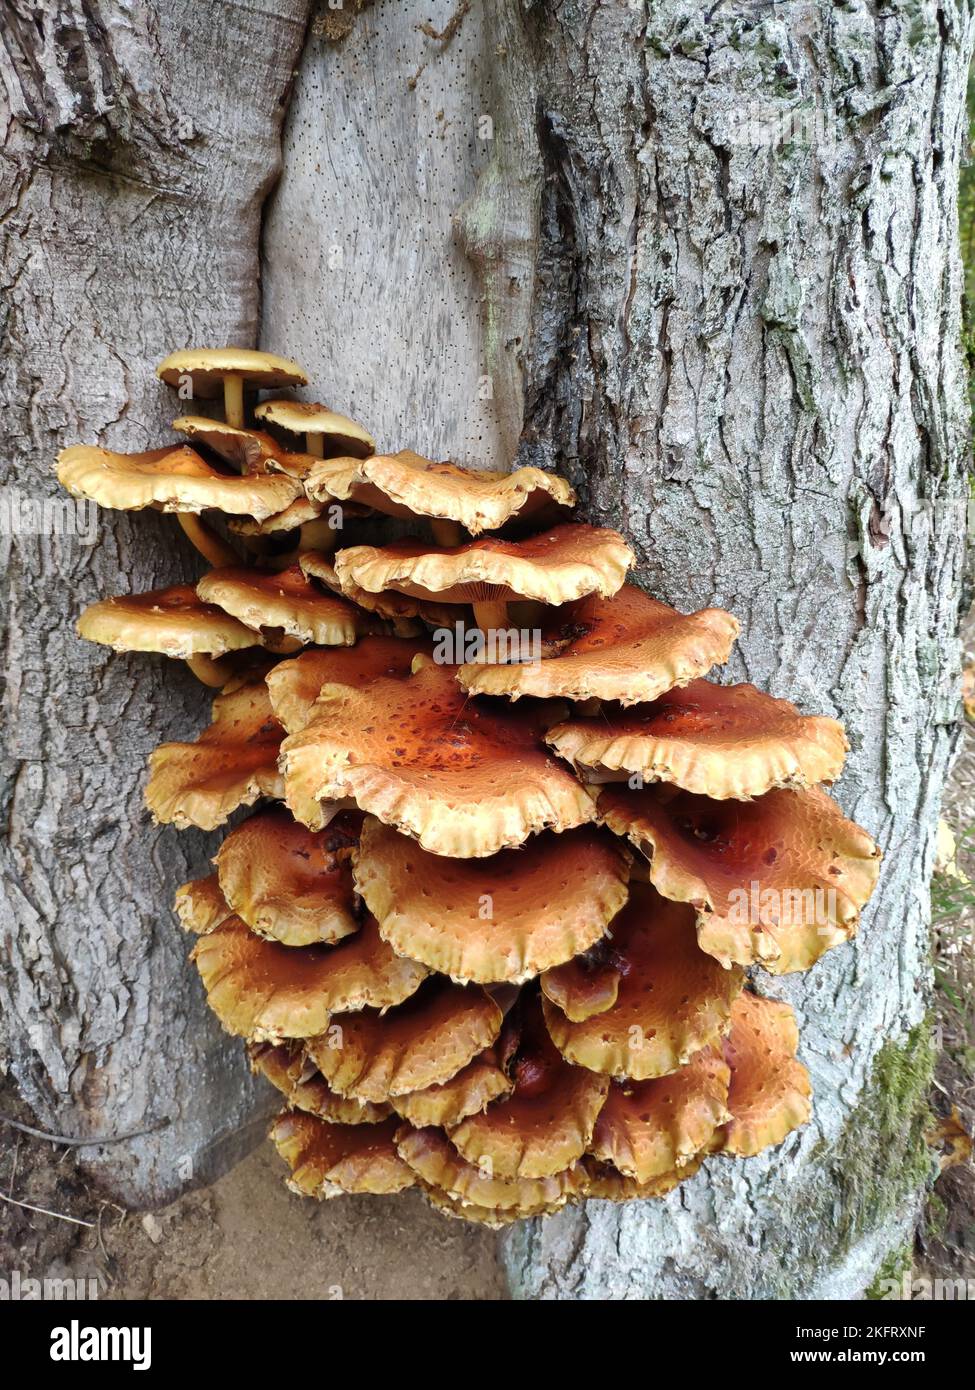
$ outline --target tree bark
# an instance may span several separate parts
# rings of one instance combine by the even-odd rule
[[[571,474],[590,520],[621,528],[636,548],[640,583],[684,610],[719,603],[741,618],[744,633],[726,679],[746,679],[846,722],[853,749],[837,795],[885,847],[883,881],[856,943],[832,952],[807,975],[755,984],[795,1004],[816,1096],[813,1122],[778,1151],[743,1165],[718,1160],[663,1202],[614,1207],[598,1201],[509,1233],[505,1256],[516,1295],[558,1298],[857,1297],[889,1252],[909,1239],[930,1163],[922,1139],[931,1044],[923,1023],[928,980],[927,891],[938,805],[955,729],[967,415],[960,347],[955,202],[973,27],[967,3],[723,4],[497,0],[478,7],[434,2],[419,16],[411,4],[379,3],[308,40],[285,141],[285,172],[266,226],[264,344],[296,352],[337,408],[359,412],[381,443],[496,466],[518,456]]]
[[[165,1123],[144,1140],[81,1152],[110,1188],[131,1205],[162,1201],[191,1181],[209,1177],[234,1158],[263,1102],[249,1079],[239,1046],[222,1036],[186,963],[187,945],[170,912],[173,888],[203,867],[213,846],[202,836],[152,828],[142,800],[146,756],[161,739],[189,737],[207,721],[208,696],[179,663],[143,656],[124,657],[81,642],[72,629],[81,606],[107,594],[173,583],[199,571],[172,518],[91,511],[62,504],[52,465],[57,449],[80,440],[128,450],[156,447],[170,438],[169,422],[186,408],[152,374],[157,361],[177,345],[254,342],[258,315],[258,248],[262,203],[279,167],[279,127],[307,16],[301,0],[271,0],[261,8],[180,0],[161,6],[138,0],[14,0],[6,6],[0,40],[6,138],[0,167],[3,357],[2,406],[9,444],[3,462],[6,669],[2,779],[3,961],[0,970],[0,1025],[9,1066],[40,1120],[58,1132],[102,1136]]]

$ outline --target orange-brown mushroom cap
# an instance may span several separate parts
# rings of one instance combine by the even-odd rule
[[[211,1006],[227,1031],[257,1041],[317,1037],[329,1027],[332,1014],[344,1014],[367,1007],[386,1008],[403,1002],[416,991],[428,972],[421,965],[395,956],[379,936],[373,921],[367,919],[356,935],[334,945],[291,948],[258,936],[235,916],[200,939],[193,953]]]
[[[568,830],[594,819],[594,806],[582,787],[540,744],[539,729],[552,718],[543,708],[524,711],[486,707],[466,699],[453,677],[453,668],[427,663],[408,678],[379,679],[359,690],[346,688],[318,701],[311,724],[286,740],[281,750],[287,801],[295,817],[314,828],[321,824],[321,803],[352,797],[361,809],[411,835],[433,853],[462,858],[487,856],[519,844],[541,829]]]
[[[709,1148],[721,1126],[731,1119],[727,1104],[731,1072],[718,1044],[713,1044],[693,1056],[685,1065],[668,1075],[644,1081],[614,1081],[596,1123],[591,1151],[597,1159],[609,1163],[623,1175],[645,1184],[678,1170]]]
[[[599,792],[598,814],[617,835],[626,835],[649,860],[649,879],[663,896],[695,906],[700,947],[726,965],[759,963],[776,975],[810,967],[830,947],[850,939],[856,932],[860,911],[876,885],[881,853],[867,833],[844,817],[830,796],[818,788],[771,791],[751,802],[718,801],[656,784],[638,790],[613,786]]]
[[[550,729],[546,740],[563,757],[598,780],[637,774],[646,782],[665,781],[706,797],[748,799],[776,787],[803,787],[835,779],[842,769],[847,743],[841,724],[826,717],[804,716],[788,701],[772,698],[748,684],[723,687],[704,680],[696,680],[682,688],[672,690],[651,703],[623,711],[603,708],[597,716],[571,719]]]
[[[448,1081],[496,1039],[501,1025],[502,1012],[488,994],[478,986],[458,987],[438,977],[427,981],[404,1004],[383,1014],[370,1009],[337,1019],[326,1033],[309,1041],[306,1051],[330,1086],[339,1093],[378,1103]]]
[[[112,647],[116,651],[156,652],[173,658],[187,659],[200,654],[219,655],[261,644],[260,635],[218,607],[203,601],[191,585],[175,585],[139,594],[121,595],[96,602],[83,611],[77,623],[78,634],[87,640]]]
[[[87,498],[109,509],[137,511],[150,506],[169,512],[199,512],[212,508],[228,514],[264,519],[284,509],[300,495],[300,484],[284,475],[255,474],[229,475],[214,468],[188,445],[127,455],[96,447],[75,445],[59,453],[57,472],[60,482],[73,496]]]
[[[492,1174],[503,1179],[552,1177],[570,1167],[587,1151],[609,1087],[609,1078],[567,1063],[552,1042],[545,1027],[537,995],[522,995],[503,1025],[500,1049],[507,1057],[507,1071],[514,1081],[513,1092],[447,1129],[451,1142],[463,1158],[482,1170],[488,1165]]]
[[[405,449],[394,455],[324,460],[313,470],[308,482],[309,491],[362,502],[385,514],[403,517],[416,516],[455,521],[473,534],[500,528],[515,515],[524,517],[551,507],[572,507],[576,496],[566,480],[533,467],[522,467],[509,474],[466,469],[449,462],[434,462]]]
[[[380,925],[381,934],[397,950],[458,981],[519,983],[588,949],[598,940],[627,898],[630,860],[617,839],[588,826],[555,835],[549,832],[534,837],[519,849],[503,850],[487,858],[459,860],[431,854],[410,838],[370,817],[365,821],[355,859],[356,887]]]
[[[352,646],[361,632],[375,631],[378,623],[346,600],[323,592],[307,577],[297,563],[283,570],[273,572],[232,566],[212,570],[197,583],[197,593],[201,599],[222,609],[252,629],[272,629],[305,642],[325,646]]]
[[[449,603],[469,603],[523,598],[560,605],[589,594],[612,595],[619,589],[635,557],[617,532],[569,523],[517,542],[485,537],[456,547],[441,547],[414,540],[395,541],[384,547],[352,546],[336,553],[335,569],[343,588],[350,582],[374,594],[393,589],[413,597]]]
[[[806,1122],[809,1116],[811,1088],[806,1068],[795,1059],[799,1038],[794,1012],[788,1004],[743,992],[733,1006],[730,1032],[724,1042],[724,1053],[732,1072],[727,1104],[732,1118],[726,1129],[722,1152],[748,1158],[781,1142],[791,1132]]]
[[[145,790],[146,803],[157,822],[211,830],[222,824],[237,807],[253,804],[261,795],[280,799],[285,788],[276,763],[283,730],[272,712],[266,685],[261,677],[226,689],[214,700],[212,724],[192,743],[163,743],[149,756],[150,776]]]
[[[285,1096],[290,1107],[310,1113],[331,1124],[375,1124],[387,1118],[393,1112],[388,1104],[376,1105],[341,1096],[332,1091],[314,1066],[305,1056],[300,1044],[250,1043],[248,1047],[248,1055],[252,1070],[262,1075]]]
[[[412,1171],[399,1156],[393,1142],[400,1122],[396,1116],[376,1124],[331,1124],[303,1112],[283,1112],[274,1123],[269,1136],[293,1172],[287,1186],[299,1194],[324,1199],[347,1193],[385,1195],[399,1192],[413,1185],[415,1179]]]
[[[430,1125],[443,1126],[456,1124],[468,1116],[481,1111],[492,1101],[511,1092],[513,1083],[498,1063],[494,1047],[479,1054],[449,1080],[417,1091],[394,1097],[392,1103],[397,1112],[406,1120],[418,1128]]]
[[[300,452],[295,453],[285,449],[266,431],[238,428],[224,421],[214,420],[207,417],[187,415],[172,421],[174,430],[211,449],[228,462],[249,473],[263,473],[277,471],[299,480],[303,479],[317,460],[314,456]],[[316,506],[316,514],[325,503]]]
[[[701,676],[714,665],[726,661],[739,630],[737,619],[720,609],[707,609],[685,616],[630,585],[625,585],[611,598],[590,597],[566,612],[562,625],[564,639],[559,654],[532,664],[510,665],[470,663],[461,667],[458,679],[470,693],[504,695],[514,699],[527,695],[585,700],[593,698],[617,701],[624,705],[655,700],[666,691]]]
[[[354,909],[351,849],[358,837],[357,819],[341,813],[326,829],[314,832],[294,821],[285,807],[270,807],[245,820],[226,837],[215,859],[224,896],[231,907],[254,932],[290,946],[335,942],[356,932],[360,925]]]
[[[408,639],[391,636],[366,636],[352,648],[305,652],[295,658],[278,663],[267,675],[267,684],[274,713],[289,734],[300,732],[309,722],[316,702],[325,687],[337,686],[362,687],[379,678],[408,675],[415,657],[429,651],[429,642],[424,639]]]
[[[563,1172],[540,1179],[520,1178],[505,1180],[492,1175],[488,1163],[479,1168],[462,1158],[440,1130],[432,1127],[417,1129],[405,1124],[396,1135],[397,1152],[423,1182],[435,1191],[441,1192],[454,1201],[499,1212],[516,1211],[521,1215],[534,1214],[540,1209],[555,1210],[569,1200],[585,1194],[587,1182],[582,1164],[575,1164]]]
[[[541,992],[573,1022],[581,1022],[612,1007],[616,1003],[624,960],[617,954],[611,937],[606,935],[588,951],[580,954],[563,964],[545,971],[540,978]]]
[[[451,626],[463,617],[466,611],[463,607],[425,601],[391,590],[381,594],[370,593],[348,580],[342,585],[336,572],[332,556],[313,550],[303,552],[299,557],[299,564],[304,572],[367,611],[394,622],[419,618],[434,626]]]
[[[234,915],[221,890],[216,873],[188,882],[177,888],[174,900],[174,909],[183,928],[199,935],[205,935]]]
[[[630,900],[609,930],[622,970],[614,1006],[581,1022],[573,1023],[546,997],[542,997],[546,1022],[554,1042],[569,1062],[611,1075],[641,1080],[665,1075],[684,1065],[694,1053],[716,1040],[729,1026],[731,1004],[742,988],[744,974],[737,968],[726,970],[697,946],[692,910],[682,904],[668,902],[647,885],[632,884]]]

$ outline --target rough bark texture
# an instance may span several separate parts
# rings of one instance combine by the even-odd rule
[[[539,69],[538,125],[545,172],[539,282],[527,366],[525,455],[570,468],[593,520],[621,526],[637,549],[641,582],[684,609],[717,602],[741,618],[744,637],[728,672],[846,721],[853,750],[838,791],[845,809],[878,836],[887,857],[880,887],[855,945],[832,952],[807,976],[756,983],[795,1004],[816,1098],[813,1122],[777,1152],[745,1165],[719,1161],[664,1202],[617,1209],[602,1202],[512,1234],[506,1248],[514,1289],[528,1297],[853,1297],[867,1286],[886,1252],[909,1239],[927,1163],[921,1136],[926,1059],[927,891],[934,828],[956,720],[956,633],[964,527],[966,403],[959,347],[959,284],[955,202],[972,34],[970,6],[956,3],[718,4],[663,0],[646,10],[569,1],[533,7],[529,21]]]
[[[39,536],[21,516],[10,527],[11,503],[59,497],[52,464],[58,448],[78,440],[140,450],[166,441],[178,402],[152,375],[156,362],[177,345],[254,341],[258,314],[258,245],[262,204],[278,169],[280,123],[307,16],[300,0],[271,0],[262,7],[180,0],[162,6],[135,0],[16,0],[5,7],[0,44],[5,143],[0,166],[3,408],[8,444],[2,463],[4,533],[0,538],[6,573],[4,731],[2,774],[2,1053],[40,1120],[62,1133],[109,1135],[168,1121],[148,1139],[83,1153],[114,1191],[133,1204],[158,1201],[225,1165],[239,1149],[235,1137],[261,1104],[239,1052],[207,1014],[170,909],[173,888],[206,861],[204,837],[153,828],[141,801],[146,755],[162,739],[190,736],[207,721],[208,695],[179,664],[141,655],[128,658],[80,642],[72,627],[82,605],[108,593],[153,587],[200,572],[171,517],[100,513],[92,544],[78,538],[93,516],[67,508],[42,515]]]
[[[930,1051],[925,1029],[927,883],[939,797],[953,741],[967,412],[959,350],[955,195],[972,27],[968,4],[911,1],[833,5],[554,0],[423,7],[384,0],[306,48],[285,143],[285,169],[265,235],[265,344],[295,350],[339,408],[355,408],[389,444],[498,465],[521,434],[521,457],[570,472],[591,520],[622,527],[638,551],[640,582],[684,609],[722,603],[742,619],[743,637],[727,678],[745,678],[847,722],[853,749],[839,792],[844,807],[880,839],[887,855],[881,887],[856,944],[833,952],[806,977],[756,984],[795,1003],[817,1098],[813,1123],[773,1155],[741,1165],[718,1161],[664,1202],[616,1208],[600,1202],[515,1231],[504,1240],[514,1290],[523,1297],[856,1297],[888,1251],[909,1237],[929,1163],[921,1135]],[[470,388],[488,377],[493,399],[475,412]],[[493,140],[477,141],[479,115],[493,117]],[[468,267],[449,238],[448,212]],[[327,248],[345,251],[328,271]]]

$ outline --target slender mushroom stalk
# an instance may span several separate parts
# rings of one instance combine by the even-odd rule
[[[463,544],[465,537],[463,529],[459,522],[440,518],[432,518],[430,522],[432,535],[437,545],[448,547],[454,547]]]
[[[491,600],[489,601],[474,601],[473,606],[475,619],[477,626],[486,633],[489,629],[507,629],[509,625],[507,600]]]
[[[203,684],[213,688],[222,688],[231,677],[232,671],[221,661],[202,653],[186,658],[186,665]]]
[[[323,553],[330,553],[335,549],[337,542],[337,529],[331,525],[329,519],[323,515],[301,525],[299,551],[313,550]]]
[[[304,437],[305,439],[305,450],[308,454],[318,458],[324,458],[324,436],[317,433],[306,433]]]
[[[245,420],[244,401],[244,377],[238,373],[229,373],[224,376],[223,382],[225,417],[227,423],[236,428],[243,428]]]
[[[214,532],[212,528],[195,513],[179,512],[177,516],[179,524],[187,538],[197,551],[215,568],[238,564],[239,558],[235,551]]]

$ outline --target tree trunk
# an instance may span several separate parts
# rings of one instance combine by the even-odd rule
[[[173,889],[203,866],[213,846],[201,835],[153,829],[142,801],[146,756],[159,740],[186,737],[207,722],[208,696],[179,663],[137,655],[126,657],[80,642],[72,627],[82,605],[107,594],[175,582],[199,571],[172,518],[99,512],[63,502],[52,468],[57,449],[80,439],[126,450],[157,447],[184,406],[152,375],[156,363],[176,345],[254,341],[258,314],[257,252],[263,200],[279,166],[279,127],[307,16],[300,0],[271,0],[262,7],[180,0],[161,5],[93,0],[14,0],[5,7],[0,49],[6,104],[2,174],[3,412],[9,446],[3,460],[2,554],[6,572],[6,674],[2,779],[3,949],[0,990],[3,1055],[41,1121],[61,1133],[104,1136],[169,1122],[145,1140],[82,1152],[118,1196],[132,1204],[156,1202],[227,1164],[249,1136],[236,1134],[261,1106],[237,1044],[221,1034],[186,963],[187,945],[170,912]]]
[[[891,1248],[908,1239],[928,1165],[921,1134],[930,1048],[925,1027],[927,882],[938,799],[953,739],[967,409],[959,353],[955,196],[972,25],[967,5],[919,0],[825,6],[581,0],[428,0],[349,1],[315,8],[285,137],[283,178],[264,226],[264,345],[299,357],[325,398],[369,423],[385,449],[406,446],[470,462],[540,461],[574,477],[589,519],[623,528],[638,553],[640,582],[683,609],[723,603],[742,619],[743,637],[727,678],[745,678],[847,722],[853,751],[838,794],[888,853],[880,890],[856,944],[833,951],[806,976],[756,983],[796,1004],[817,1099],[813,1122],[778,1152],[740,1166],[718,1160],[664,1201],[617,1208],[600,1202],[512,1232],[504,1240],[514,1290],[525,1297],[803,1297],[858,1294]],[[15,488],[50,498],[55,483],[37,464],[77,437],[146,448],[175,412],[150,367],[176,344],[253,339],[261,204],[278,166],[278,126],[305,22],[304,5],[276,0],[258,14],[241,6],[46,3],[35,26],[24,4],[10,7],[0,52],[13,118],[4,168],[6,397]],[[3,1018],[16,1077],[45,1123],[104,1134],[170,1118],[166,1130],[95,1156],[127,1200],[155,1200],[232,1156],[259,1107],[237,1050],[207,1021],[168,907],[174,884],[203,866],[206,839],[151,830],[140,799],[145,755],[154,744],[204,723],[205,699],[177,668],[84,647],[69,632],[79,605],[116,588],[164,583],[187,571],[169,522],[100,515],[97,545],[19,534],[10,539],[8,651]]]
[[[285,142],[285,173],[265,228],[265,346],[295,352],[339,409],[353,409],[375,429],[381,444],[492,464],[512,453],[570,473],[590,520],[621,528],[636,548],[642,584],[683,609],[724,604],[743,621],[739,651],[726,673],[845,720],[853,749],[838,792],[844,808],[879,838],[887,856],[880,888],[855,944],[832,952],[806,976],[755,983],[795,1004],[816,1096],[813,1122],[778,1151],[740,1166],[717,1160],[665,1201],[617,1207],[597,1202],[515,1230],[504,1239],[513,1289],[523,1297],[853,1297],[864,1289],[889,1251],[909,1240],[929,1164],[922,1136],[931,1047],[923,1022],[928,978],[927,891],[939,797],[954,739],[967,406],[960,355],[955,201],[973,23],[966,4],[700,5],[686,0],[460,5],[435,1],[423,9],[391,2],[323,20],[306,47]]]

